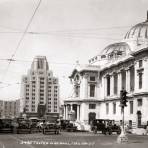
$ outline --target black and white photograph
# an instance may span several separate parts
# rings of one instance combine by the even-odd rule
[[[148,0],[0,0],[0,148],[148,148]]]

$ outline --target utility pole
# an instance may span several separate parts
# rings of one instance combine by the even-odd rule
[[[117,139],[117,143],[122,144],[123,144],[128,142],[128,138],[125,131],[124,124],[124,119],[125,121],[124,116],[124,107],[128,106],[127,105],[126,103],[128,102],[127,99],[126,93],[127,94],[126,90],[121,90],[120,93],[120,105],[121,109],[122,121],[121,133],[118,137]]]

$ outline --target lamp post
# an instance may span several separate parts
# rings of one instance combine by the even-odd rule
[[[128,106],[127,105],[126,103],[128,102],[127,99],[126,93],[127,94],[126,90],[121,90],[120,93],[120,103],[122,118],[122,122],[121,133],[118,137],[117,139],[117,143],[122,144],[127,143],[128,142],[128,138],[125,131],[124,124],[124,107]]]

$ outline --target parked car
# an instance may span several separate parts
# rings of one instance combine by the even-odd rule
[[[100,131],[104,134],[108,133],[107,132],[107,130],[105,120],[101,119],[96,119],[92,121],[91,129],[95,134],[99,131]]]
[[[102,132],[102,134],[107,134],[107,132],[110,136],[113,132],[117,132],[115,133],[120,134],[121,133],[121,129],[119,125],[118,127],[114,122],[114,120],[102,119],[96,119],[94,120],[93,121],[91,126],[91,130],[95,133],[99,132],[98,131]]]
[[[70,120],[60,120],[61,130],[66,130],[67,125],[70,123]]]
[[[66,126],[66,131],[71,132],[73,132],[77,131],[77,126],[73,123],[75,122],[70,121]]]
[[[111,135],[114,131],[116,134],[120,134],[121,133],[121,129],[119,125],[115,124],[114,120],[106,120],[107,124],[107,128],[110,132]]]
[[[35,133],[40,131],[38,127],[38,125],[39,119],[35,118],[31,118],[30,120],[29,118],[30,121],[31,126],[30,124],[31,132],[31,133]]]
[[[74,124],[75,123],[69,120],[62,120],[60,121],[61,123],[61,129],[69,132],[71,131],[75,132],[77,130],[77,126]]]
[[[17,134],[22,133],[31,133],[31,121],[27,119],[18,118],[17,120],[18,126],[16,129],[16,133],[19,133]]]
[[[0,133],[12,133],[13,131],[13,126],[12,121],[14,120],[10,119],[0,119]]]
[[[59,126],[54,122],[45,122],[43,125],[43,134],[54,133],[55,134],[59,134],[60,132],[60,126]]]

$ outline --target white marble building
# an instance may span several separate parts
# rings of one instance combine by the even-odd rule
[[[64,118],[67,119],[71,118],[71,115],[73,115],[73,120],[89,124],[94,118],[99,119],[112,119],[119,123],[122,121],[121,114],[121,108],[119,107],[120,101],[120,90],[124,89],[129,93],[127,94],[128,98],[127,107],[125,107],[125,122],[130,126],[134,128],[139,126],[148,124],[148,75],[148,14],[147,16],[147,20],[132,27],[126,34],[123,40],[120,42],[109,45],[98,55],[95,56],[89,60],[89,64],[84,66],[78,65],[73,71],[70,77],[73,87],[74,92],[71,98],[64,99]]]

